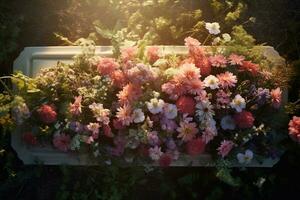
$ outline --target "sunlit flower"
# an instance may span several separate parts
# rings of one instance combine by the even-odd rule
[[[238,94],[238,95],[235,96],[235,97],[230,104],[232,108],[236,110],[238,112],[240,112],[246,107],[246,103],[245,99]]]
[[[130,83],[123,87],[123,89],[117,94],[118,100],[119,98],[119,103],[122,105],[127,104],[131,104],[135,101],[139,99],[142,94],[142,90],[140,86],[139,85],[135,85],[131,83]]]
[[[228,154],[232,149],[234,147],[234,143],[232,141],[228,140],[223,140],[217,150],[218,150],[218,154],[222,156],[222,158],[223,158],[228,155]]]
[[[54,147],[55,147],[60,150],[65,152],[69,150],[70,148],[70,143],[71,139],[70,136],[63,133],[62,134],[58,133],[56,133],[55,135],[54,133],[53,139],[53,143]]]
[[[229,63],[232,65],[242,65],[244,60],[246,59],[244,58],[246,57],[235,54],[231,54],[229,57]]]
[[[139,49],[135,46],[133,47],[128,47],[121,50],[121,58],[123,62],[126,62],[130,60],[134,60],[135,56],[136,57],[138,50]]]
[[[294,140],[298,142],[299,144],[300,142],[300,117],[296,116],[292,116],[294,117],[290,120],[289,125],[289,129],[288,127],[290,137]]]
[[[115,59],[111,58],[100,58],[100,59],[97,65],[97,69],[101,75],[108,75],[112,73],[114,71],[119,67],[119,65],[116,61]]]
[[[177,115],[178,110],[177,109],[176,105],[174,104],[165,103],[164,108],[163,106],[163,110],[164,116],[168,119],[174,119]]]
[[[211,34],[216,35],[220,33],[221,31],[220,32],[220,27],[219,23],[215,22],[211,23],[207,23],[206,22],[205,27],[209,32]]]
[[[149,111],[153,114],[157,114],[163,111],[164,104],[165,104],[163,100],[161,99],[153,98],[149,101],[151,102],[146,102],[147,107]]]
[[[216,89],[220,86],[218,86],[219,82],[218,78],[213,75],[211,75],[207,76],[204,80],[204,84],[205,86],[210,88],[211,89]]]
[[[210,64],[211,62],[211,66],[223,68],[226,67],[227,62],[226,58],[222,55],[213,55],[215,56],[210,56],[209,58]]]
[[[194,138],[196,134],[197,134],[199,130],[195,127],[197,126],[196,123],[191,122],[181,121],[180,123],[180,127],[177,128],[177,130],[179,133],[180,134],[176,137],[183,139],[182,140],[186,142],[189,141]]]
[[[201,44],[198,40],[191,37],[188,37],[184,39],[185,43],[185,46],[191,47],[200,46]]]
[[[132,111],[131,106],[127,104],[124,105],[124,106],[117,109],[116,117],[117,117],[120,122],[121,122],[123,126],[128,126],[133,122]]]
[[[104,124],[108,124],[110,120],[109,119],[110,112],[109,109],[104,109],[103,104],[99,103],[95,103],[95,101],[93,104],[89,105],[89,107],[93,113],[94,115],[94,116],[98,122],[102,122]]]
[[[253,152],[250,150],[246,150],[245,153],[238,153],[237,156],[238,162],[242,164],[248,164],[252,161],[253,157]]]
[[[76,115],[82,114],[81,113],[82,111],[81,106],[82,96],[77,96],[79,97],[75,97],[75,100],[73,104],[71,103],[70,102],[70,107],[69,109],[71,114]]]
[[[140,123],[144,121],[145,120],[145,116],[142,110],[143,109],[135,109],[133,112],[133,119],[134,123]]]
[[[196,115],[199,121],[205,121],[209,119],[213,118],[214,114],[215,114],[213,108],[212,103],[211,105],[210,101],[202,101],[196,104]]]
[[[163,154],[162,150],[161,152],[161,147],[155,146],[156,147],[149,148],[149,155],[152,160],[157,161],[158,161]]]
[[[227,88],[234,87],[237,82],[237,77],[230,72],[226,71],[225,73],[218,74],[217,77],[219,81],[220,86],[225,89]]]
[[[234,119],[229,115],[224,116],[221,120],[221,125],[222,129],[227,130],[234,130],[236,125],[235,126],[235,122]]]
[[[271,92],[270,93],[273,107],[278,109],[280,107],[282,99],[282,92],[280,88],[278,86],[278,88],[271,90]]]

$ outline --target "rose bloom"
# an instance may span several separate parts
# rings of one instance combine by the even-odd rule
[[[288,131],[289,129],[289,134],[291,138],[299,143],[300,143],[300,117],[296,116],[293,116],[292,120],[290,120],[289,125]]]
[[[70,147],[70,143],[71,139],[69,135],[65,135],[64,133],[61,134],[57,133],[59,134],[55,134],[53,138],[53,143],[54,147],[55,147],[60,150],[66,152]]]
[[[186,113],[192,116],[193,114],[194,116],[195,110],[196,102],[192,97],[188,96],[182,96],[176,101],[176,105],[177,107],[179,112],[184,113]]]
[[[47,124],[50,124],[56,121],[57,119],[57,114],[53,106],[47,105],[42,105],[37,111],[39,117],[41,121]]]
[[[36,136],[33,135],[32,132],[25,132],[22,137],[22,138],[27,144],[31,145],[35,145],[37,144],[37,140]]]
[[[160,157],[159,161],[159,165],[162,167],[166,167],[170,166],[170,165],[172,161],[172,156],[167,153],[165,153]]]
[[[240,128],[251,128],[253,125],[254,120],[255,120],[251,112],[245,111],[241,111],[243,112],[236,113],[233,118],[234,118],[235,121],[237,126]]]
[[[271,90],[270,95],[271,95],[272,103],[273,107],[278,109],[279,108],[281,104],[282,92],[280,88],[278,86],[278,88]]]
[[[201,138],[198,138],[194,139],[190,141],[186,144],[186,149],[188,154],[192,156],[195,156],[203,153],[205,149],[206,144],[205,141],[204,142]]]

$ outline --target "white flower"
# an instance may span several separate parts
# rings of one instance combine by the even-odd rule
[[[161,99],[154,98],[149,101],[151,102],[146,102],[148,110],[153,114],[157,114],[161,112],[162,112],[164,105],[164,101]]]
[[[245,99],[238,94],[238,95],[235,96],[235,97],[230,104],[231,107],[235,109],[236,109],[237,112],[241,112],[243,108],[244,109],[246,106],[246,104]]]
[[[229,115],[225,116],[221,119],[221,126],[223,130],[234,130],[236,126],[235,127],[235,122],[233,118]]]
[[[216,37],[216,39],[215,37],[212,43],[212,45],[217,45],[221,40],[221,38],[220,37]]]
[[[213,110],[213,107],[209,101],[203,101],[201,102],[196,104],[196,116],[198,117],[199,121],[206,121],[212,119],[214,114],[215,114]]]
[[[211,75],[207,76],[204,80],[204,84],[207,88],[208,87],[212,89],[214,89],[218,88],[219,81],[217,77],[213,75]]]
[[[222,33],[222,36],[225,42],[227,42],[231,41],[231,37],[228,33],[224,33],[223,35]]]
[[[163,154],[162,150],[161,152],[161,147],[156,146],[154,147],[149,149],[149,156],[150,156],[152,160],[156,160],[156,161],[160,159],[160,158]]]
[[[143,112],[142,113],[142,109],[135,109],[133,112],[133,117],[132,115],[134,123],[140,123],[144,121],[145,120],[145,116]]]
[[[210,34],[216,35],[220,33],[220,27],[219,23],[215,22],[211,23],[206,23],[205,26],[207,30],[208,30]]]
[[[173,119],[177,116],[177,112],[178,112],[177,108],[175,104],[165,104],[164,109],[163,107],[165,117],[168,119]]]
[[[237,158],[239,162],[239,163],[244,164],[248,164],[252,161],[253,157],[253,152],[250,150],[246,150],[244,154],[243,153],[239,153],[237,154]]]

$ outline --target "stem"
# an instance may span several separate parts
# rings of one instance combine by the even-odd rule
[[[203,44],[204,46],[205,44],[210,37],[210,34],[208,34],[208,35],[204,41]]]
[[[11,96],[13,96],[13,93],[7,85],[0,79],[0,82]]]

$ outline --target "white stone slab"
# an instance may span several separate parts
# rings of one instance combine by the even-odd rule
[[[72,58],[80,53],[81,53],[81,48],[76,46],[47,46],[43,47],[26,47],[21,53],[14,63],[14,71],[22,71],[26,76],[35,77],[41,68],[50,67],[55,66],[58,61],[66,63],[73,63]],[[86,155],[74,153],[64,153],[52,148],[51,146],[41,147],[31,147],[26,145],[21,138],[21,131],[17,128],[13,134],[12,132],[11,141],[12,146],[17,153],[19,158],[26,164],[35,164],[42,163],[48,165],[59,165],[63,164],[70,165],[96,165],[97,163]],[[197,166],[210,167],[215,165],[210,156],[211,155],[206,154],[195,157],[191,157],[187,155],[181,156],[178,160],[173,162],[171,166]],[[267,46],[263,46],[257,47],[267,59],[275,63],[276,65],[284,67],[285,65],[285,60],[275,51],[273,47]],[[161,49],[163,54],[178,54],[182,55],[188,53],[188,49],[184,46],[159,46]],[[246,167],[271,167],[278,162],[279,159],[266,159],[261,163],[254,161]],[[96,49],[96,55],[107,57],[112,55],[112,47],[108,46],[98,46]],[[232,165],[234,167],[241,167],[241,165],[237,162]],[[285,99],[287,99],[287,95],[285,95]]]

